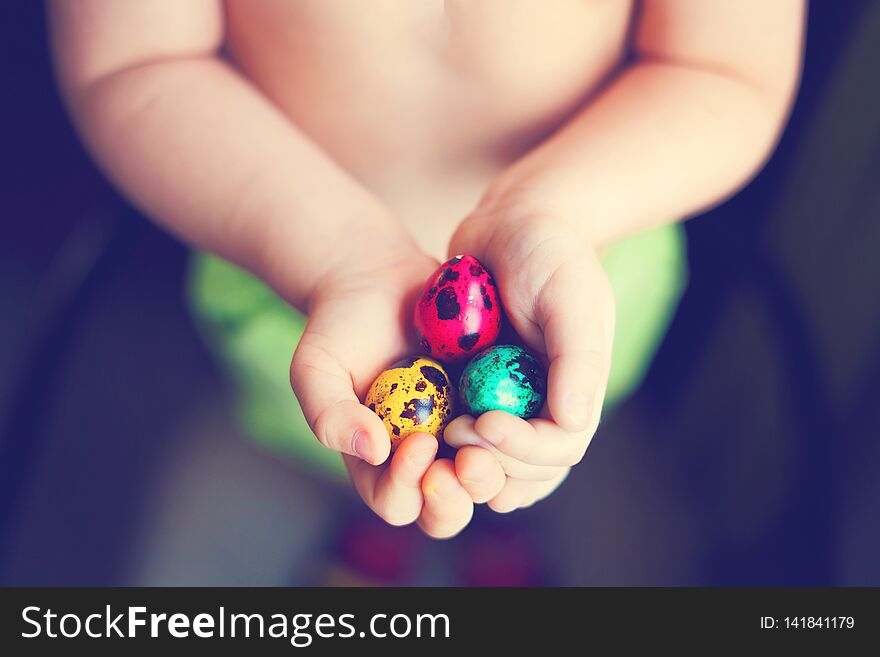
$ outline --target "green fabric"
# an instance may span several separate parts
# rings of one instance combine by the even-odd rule
[[[678,223],[653,229],[618,241],[603,254],[602,262],[610,281],[616,301],[616,321],[611,373],[606,394],[606,406],[615,404],[633,392],[641,382],[670,323],[687,283],[686,240],[683,227]]]
[[[341,475],[344,470],[339,456],[321,446],[312,435],[289,386],[289,363],[305,325],[305,317],[279,299],[268,287],[248,273],[216,257],[203,253],[194,253],[191,262],[188,290],[189,302],[207,341],[224,365],[236,389],[238,414],[245,432],[274,452],[295,457],[328,474]],[[685,244],[684,231],[678,224],[653,229],[617,242],[603,253],[602,261],[611,282],[617,305],[616,332],[606,406],[613,405],[632,392],[641,381],[665,332],[686,284]]]

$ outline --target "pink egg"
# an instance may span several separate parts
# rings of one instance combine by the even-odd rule
[[[428,279],[416,304],[414,315],[414,324],[420,345],[424,352],[441,361],[452,362],[469,357],[497,340],[501,323],[501,308],[495,282],[491,275],[476,258],[462,254],[447,261]]]

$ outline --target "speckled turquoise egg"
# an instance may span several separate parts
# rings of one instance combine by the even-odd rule
[[[523,348],[515,345],[496,345],[479,352],[466,366],[461,376],[459,390],[462,403],[471,415],[477,416],[490,410],[502,410],[526,419],[536,416],[540,410],[546,395],[546,372],[538,359]]]
[[[381,418],[389,434],[392,450],[408,435],[415,432],[427,432],[441,439],[443,430],[453,414],[454,396],[449,378],[442,366],[435,361],[422,357],[411,357],[396,363],[379,375],[368,390],[364,403]]]

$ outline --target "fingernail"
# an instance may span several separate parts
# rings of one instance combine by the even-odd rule
[[[572,423],[583,430],[587,427],[590,420],[592,408],[591,402],[583,395],[579,393],[570,393],[567,398],[564,407],[564,412]]]
[[[498,446],[503,441],[504,437],[502,434],[482,431],[477,432],[475,428],[474,435],[475,441],[470,441],[470,444],[478,446],[484,446],[483,443],[488,443],[493,446]]]
[[[431,489],[431,492],[435,495],[441,497],[445,497],[452,493],[456,489],[459,484],[458,480],[452,476],[442,478],[440,482],[435,484]]]
[[[353,448],[356,454],[365,461],[372,463],[372,458],[373,452],[369,434],[365,431],[361,429],[356,431],[353,442]]]
[[[412,464],[418,467],[425,467],[434,461],[435,455],[434,450],[421,450],[423,451],[418,451],[410,456],[409,459]]]
[[[498,446],[503,440],[503,436],[501,435],[489,433],[491,434],[481,435],[479,436],[484,439],[484,440],[494,446]]]

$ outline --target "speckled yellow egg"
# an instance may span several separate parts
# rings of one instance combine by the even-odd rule
[[[368,390],[364,403],[382,419],[389,433],[393,450],[403,438],[414,432],[427,432],[440,439],[447,423],[453,416],[454,395],[449,377],[439,363],[428,358],[412,357],[398,362],[380,374]]]

